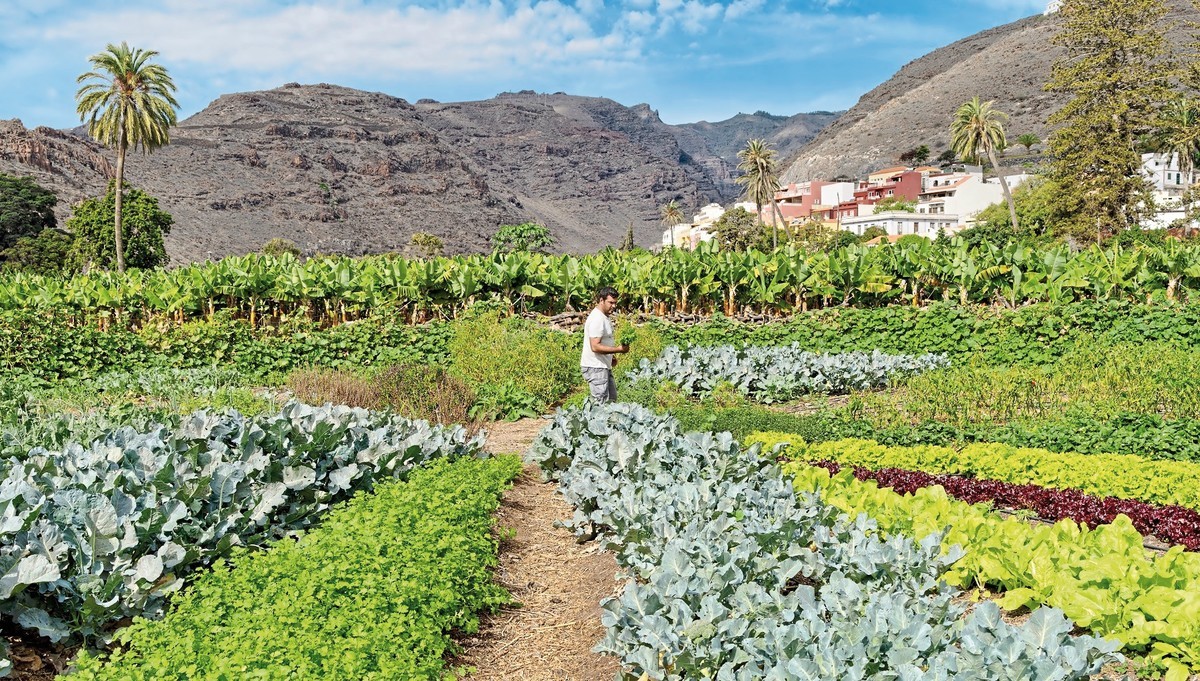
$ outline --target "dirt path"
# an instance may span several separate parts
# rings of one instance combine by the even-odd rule
[[[479,681],[611,681],[620,667],[614,658],[590,652],[593,646],[602,638],[604,629],[600,622],[600,600],[613,594],[620,584],[614,578],[618,568],[612,555],[598,550],[594,544],[578,545],[569,531],[554,527],[554,521],[568,519],[572,512],[553,484],[542,483],[536,467],[528,465],[504,498],[497,515],[499,525],[516,533],[501,544],[497,581],[507,588],[521,605],[505,609],[486,620],[479,634],[463,641],[464,653],[454,663],[474,666],[478,671],[467,678]],[[494,453],[524,452],[547,421],[528,419],[514,423],[502,423],[489,427],[488,449]]]

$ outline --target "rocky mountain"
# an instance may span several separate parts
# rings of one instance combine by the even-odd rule
[[[1043,85],[1049,79],[1052,64],[1064,51],[1050,42],[1060,28],[1057,14],[1035,16],[984,31],[934,51],[905,65],[890,79],[861,97],[857,104],[823,130],[801,150],[782,176],[784,182],[831,178],[841,175],[857,177],[896,161],[902,152],[926,143],[935,157],[949,147],[949,125],[955,109],[973,96],[995,101],[998,108],[1011,116],[1006,128],[1010,141],[1027,131],[1047,140],[1050,130],[1045,120],[1066,102],[1063,94],[1044,92]],[[1187,44],[1186,23],[1200,19],[1190,0],[1169,0],[1174,27],[1167,36],[1168,45]]]
[[[291,239],[308,252],[366,253],[403,250],[414,231],[429,231],[443,238],[450,252],[486,251],[496,226],[534,220],[550,227],[560,251],[592,251],[620,241],[631,223],[638,243],[649,246],[660,239],[659,208],[673,198],[688,208],[733,198],[737,131],[742,123],[696,125],[723,131],[711,139],[687,126],[667,126],[648,105],[626,107],[607,99],[525,91],[476,102],[440,103],[423,99],[414,104],[392,96],[329,85],[290,84],[273,90],[224,95],[172,131],[172,144],[147,155],[133,154],[126,168],[129,182],[150,192],[177,221],[166,245],[174,263],[252,252],[274,236]],[[112,153],[82,135],[40,127],[28,130],[18,121],[0,121],[0,172],[31,175],[60,195],[59,219],[65,221],[74,202],[100,194],[113,172]],[[770,117],[767,127],[777,132],[792,124],[801,136],[821,122]]]
[[[765,139],[777,150],[780,159],[790,159],[808,142],[840,116],[841,112],[817,112],[796,114],[790,117],[773,115],[763,111],[750,114],[740,113],[727,120],[711,123],[705,121],[672,126],[680,147],[692,158],[710,170],[710,175],[719,185],[727,197],[734,197],[741,191],[734,182],[738,162],[737,155],[749,139]]]

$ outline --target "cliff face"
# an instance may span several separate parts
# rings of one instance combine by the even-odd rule
[[[442,237],[450,253],[488,250],[490,236],[500,224],[538,221],[550,227],[560,251],[592,251],[620,241],[631,223],[638,243],[649,246],[660,239],[659,208],[674,199],[689,209],[735,196],[732,174],[736,151],[684,126],[665,125],[648,105],[626,107],[607,99],[521,92],[477,102],[441,103],[423,100],[414,105],[395,97],[330,85],[287,85],[273,90],[225,95],[172,130],[172,144],[148,155],[130,154],[127,181],[152,193],[177,221],[167,245],[174,264],[254,251],[275,236],[291,239],[308,252],[370,253],[403,250],[414,232],[427,231]],[[112,152],[87,139],[82,130],[27,129],[18,121],[0,122],[0,172],[32,176],[60,195],[59,218],[64,223],[74,202],[101,194],[113,173]],[[734,139],[738,135],[720,124],[701,124]],[[770,128],[781,128],[794,119],[769,117]]]
[[[1050,42],[1060,28],[1057,14],[1024,19],[979,33],[932,52],[904,66],[893,77],[861,97],[855,105],[806,145],[782,176],[785,182],[830,178],[842,175],[857,177],[895,162],[902,152],[926,143],[935,157],[949,147],[949,126],[955,109],[973,96],[995,101],[997,108],[1011,115],[1006,130],[1011,144],[1020,133],[1035,133],[1045,141],[1051,132],[1045,120],[1067,101],[1063,95],[1042,90],[1050,75],[1052,65],[1064,52]],[[1168,45],[1181,46],[1187,44],[1186,22],[1200,19],[1190,0],[1169,0],[1174,27],[1167,35]]]

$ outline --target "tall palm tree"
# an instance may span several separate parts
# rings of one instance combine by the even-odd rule
[[[675,226],[683,222],[684,218],[681,208],[674,199],[661,208],[662,220],[663,224],[667,226],[670,231],[671,246],[675,246],[674,230]]]
[[[93,70],[78,76],[77,83],[83,84],[76,93],[77,111],[88,127],[89,134],[104,145],[116,148],[117,152],[114,237],[118,272],[124,272],[124,253],[122,227],[123,182],[125,158],[128,150],[140,148],[146,153],[169,143],[169,128],[175,124],[178,105],[173,95],[176,88],[166,68],[150,62],[159,52],[132,48],[123,42],[118,46],[109,43],[104,51],[88,58]]]
[[[1193,185],[1196,160],[1200,155],[1200,103],[1185,96],[1181,96],[1167,103],[1160,115],[1158,127],[1155,137],[1159,147],[1164,152],[1178,154],[1180,167],[1188,179],[1187,184]]]
[[[1007,114],[993,108],[993,101],[981,102],[977,95],[959,107],[951,124],[951,149],[962,158],[978,156],[982,151],[988,158],[993,166],[1009,208],[1011,222],[1014,230],[1018,229],[1018,222],[1012,195],[994,153],[1007,145],[1003,124],[1008,118]]]
[[[775,203],[774,197],[780,186],[776,170],[776,152],[764,139],[753,139],[748,141],[747,146],[738,152],[739,163],[738,168],[743,173],[736,179],[737,183],[746,187],[746,197],[755,203],[760,222],[763,204],[771,205],[773,218],[772,223],[773,247],[778,248],[777,227],[783,217]]]

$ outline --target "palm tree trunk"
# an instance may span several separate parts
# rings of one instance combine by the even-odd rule
[[[123,175],[126,152],[126,142],[122,133],[118,143],[116,172],[114,238],[116,254],[116,264],[118,273],[123,273],[125,270],[123,237],[122,232],[123,184]]]
[[[778,206],[777,202],[772,197],[771,206],[775,220],[772,222],[777,226],[784,225],[784,219],[781,210]],[[777,229],[774,246],[776,250],[778,249],[777,236]]]
[[[1015,233],[1019,227],[1015,206],[1010,189],[1002,173],[993,149],[990,144],[986,147],[987,153],[1000,184],[1009,209],[1011,223]]]

